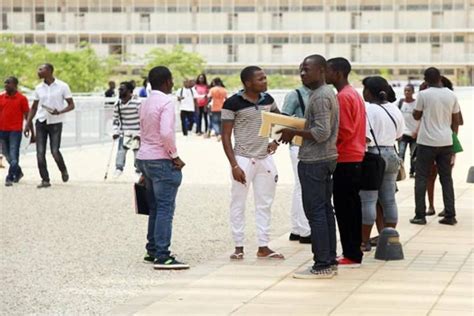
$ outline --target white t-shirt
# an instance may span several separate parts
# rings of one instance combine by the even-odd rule
[[[416,103],[416,100],[415,100],[411,102],[402,101],[401,111],[405,122],[405,128],[403,132],[404,135],[412,136],[417,132],[420,122],[415,120],[413,116],[413,111],[415,107]]]
[[[178,100],[180,110],[183,111],[190,111],[194,112],[195,108],[194,99],[198,97],[198,93],[194,87],[190,88],[181,88],[176,91],[176,95],[177,97],[181,97],[185,98],[180,101],[180,103]]]
[[[52,115],[42,106],[46,106],[49,109],[56,109],[59,111],[63,110],[67,105],[64,99],[72,98],[72,94],[68,85],[68,84],[56,78],[49,86],[44,81],[38,85],[35,89],[34,96],[34,101],[39,101],[38,105],[38,109],[36,115],[36,119],[42,122],[46,121],[48,125],[49,124],[62,123],[65,118],[65,114],[57,115]]]
[[[451,128],[452,120],[452,114],[459,113],[460,107],[457,99],[454,93],[447,88],[441,88],[432,87],[419,92],[416,105],[415,110],[424,112],[422,114],[420,127],[417,142],[419,144],[427,146],[437,147],[452,146],[452,132]]]
[[[405,125],[402,113],[396,104],[392,103],[388,103],[380,105],[371,103],[366,103],[367,122],[366,127],[366,135],[370,140],[368,146],[376,146],[369,128],[372,127],[378,146],[394,146],[398,138],[402,136],[405,128]],[[395,125],[390,117],[382,107],[384,107],[390,114],[394,120],[397,126]]]

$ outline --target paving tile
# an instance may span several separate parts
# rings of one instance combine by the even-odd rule
[[[474,312],[470,311],[463,311],[457,310],[454,314],[452,310],[448,310],[434,309],[428,314],[431,316],[472,316]]]
[[[145,309],[135,314],[136,316],[155,315],[159,316],[162,315],[166,316],[173,315],[189,315],[198,316],[203,315],[207,316],[220,315],[227,315],[240,306],[240,303],[226,303],[226,304],[210,302],[198,303],[168,302],[162,302],[160,301],[156,303],[151,305]]]
[[[332,316],[346,316],[361,315],[366,316],[364,315],[381,316],[379,315],[388,316],[397,316],[401,315],[412,316],[425,316],[429,313],[429,309],[423,309],[419,310],[413,309],[402,309],[398,308],[395,310],[387,308],[388,307],[382,308],[375,308],[370,306],[366,306],[362,308],[358,307],[346,308],[339,308],[330,314]]]
[[[324,315],[328,315],[332,308],[333,307],[327,306],[304,304],[292,305],[272,304],[258,304],[250,303],[240,308],[232,315],[245,316],[265,315],[278,316],[305,316]]]
[[[326,280],[305,280],[297,279],[290,277],[283,280],[275,285],[270,289],[273,291],[293,291],[297,292],[304,291],[310,291],[312,292],[317,291],[338,292],[342,292],[347,293],[352,291],[358,287],[365,280],[354,280],[342,279],[336,276],[334,278]]]
[[[372,308],[379,309],[390,307],[391,310],[407,309],[409,306],[409,310],[428,311],[438,298],[438,294],[427,295],[429,294],[418,294],[414,295],[411,293],[360,293],[358,292],[351,295],[339,308],[343,309],[351,309],[358,305],[361,308]]]
[[[175,292],[162,299],[163,302],[197,303],[208,302],[231,303],[240,303],[242,304],[249,301],[263,291],[260,289],[235,289],[231,288],[227,289],[217,288],[214,289],[210,288],[200,288],[194,287],[192,288],[186,288]]]
[[[348,293],[340,292],[329,292],[322,290],[302,290],[298,291],[292,290],[279,290],[269,289],[259,295],[250,302],[252,304],[263,304],[286,305],[290,305],[290,306],[302,304],[306,304],[337,307],[336,306],[340,303],[348,296]]]
[[[474,305],[473,298],[468,296],[459,296],[447,295],[443,295],[434,307],[434,309],[446,310],[459,311],[474,311]]]
[[[398,294],[411,293],[414,295],[422,294],[429,295],[438,295],[442,293],[446,286],[446,282],[430,282],[428,279],[426,282],[410,281],[392,281],[388,282],[385,280],[369,280],[357,289],[357,293],[366,293],[391,294]]]

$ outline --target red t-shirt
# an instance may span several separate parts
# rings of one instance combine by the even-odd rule
[[[336,95],[339,103],[339,127],[337,143],[338,157],[337,162],[361,162],[363,159],[366,147],[366,128],[365,105],[363,100],[359,93],[351,86],[347,85]]]
[[[23,125],[24,114],[29,112],[29,106],[27,98],[17,91],[12,97],[6,93],[0,94],[0,131],[22,131]]]
[[[196,84],[194,87],[199,95],[202,96],[197,98],[197,102],[199,107],[203,107],[207,105],[208,104],[208,100],[207,95],[209,91],[209,89],[207,85],[200,84]]]

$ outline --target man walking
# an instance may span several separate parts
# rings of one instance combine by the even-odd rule
[[[294,136],[301,136],[304,140],[299,152],[298,172],[302,189],[303,207],[311,228],[312,249],[314,261],[314,265],[308,269],[294,274],[294,278],[311,279],[333,278],[337,268],[336,253],[336,233],[333,209],[331,204],[332,188],[332,175],[336,167],[337,151],[336,143],[338,134],[339,108],[337,99],[331,87],[325,84],[326,60],[321,55],[311,55],[304,59],[301,69],[301,76],[303,83],[313,91],[309,99],[307,108],[305,112],[306,124],[304,130],[286,129],[281,130],[281,140],[285,143],[290,142]]]
[[[223,147],[231,167],[232,177],[230,213],[231,228],[236,250],[229,258],[238,260],[244,258],[245,205],[250,183],[252,183],[254,193],[258,243],[257,257],[268,259],[284,259],[283,255],[268,248],[270,230],[271,210],[278,178],[277,170],[272,155],[279,145],[275,142],[269,142],[268,137],[259,137],[259,132],[262,122],[262,111],[280,113],[273,98],[265,92],[267,88],[267,80],[265,72],[257,66],[248,66],[242,70],[240,75],[243,89],[225,101],[222,111],[222,123],[223,127],[222,136]],[[231,138],[233,131],[235,144],[233,149]]]
[[[65,113],[73,110],[75,106],[70,89],[68,84],[58,79],[53,76],[54,70],[53,65],[47,63],[40,66],[38,70],[38,77],[44,81],[36,87],[34,95],[34,101],[28,116],[27,127],[25,134],[29,131],[33,131],[33,126],[32,122],[36,114],[35,130],[36,128],[36,139],[37,161],[40,174],[42,181],[36,188],[47,188],[51,186],[49,174],[47,169],[46,154],[46,145],[49,137],[51,153],[61,173],[63,182],[69,181],[69,175],[62,155],[60,151],[60,146],[62,133],[63,123],[65,119]],[[67,105],[63,104],[66,100]]]
[[[15,77],[8,77],[4,82],[5,93],[0,95],[0,141],[2,144],[6,158],[10,166],[5,181],[5,186],[11,186],[15,183],[19,182],[23,175],[19,162],[19,154],[23,125],[23,121],[27,119],[29,110],[28,102],[27,98],[17,91],[18,85],[18,79]]]
[[[425,70],[424,75],[425,82],[428,84],[428,88],[419,93],[413,115],[416,120],[421,120],[417,141],[417,153],[415,187],[415,217],[409,221],[413,224],[417,224],[422,225],[426,224],[426,206],[425,197],[428,180],[433,163],[436,162],[442,188],[445,216],[438,222],[441,224],[454,225],[457,223],[455,209],[455,200],[452,173],[451,159],[453,154],[453,141],[452,134],[457,133],[460,121],[460,106],[454,93],[450,90],[442,86],[440,72],[437,68],[431,67]]]
[[[133,94],[133,85],[129,82],[121,82],[119,88],[119,99],[114,106],[113,120],[114,129],[113,140],[119,139],[116,160],[116,166],[115,177],[119,177],[124,170],[128,149],[132,149],[134,156],[134,165],[136,165],[135,161],[137,152],[139,147],[140,135],[139,136],[140,126],[139,116],[138,112],[140,104],[140,99],[136,98],[132,98]]]
[[[349,61],[341,57],[328,60],[326,78],[327,83],[333,85],[338,91],[337,98],[339,105],[339,127],[337,141],[337,150],[338,154],[337,163],[333,178],[334,207],[343,251],[343,257],[337,261],[341,267],[359,267],[362,260],[361,242],[362,212],[359,194],[361,179],[361,163],[363,159],[366,147],[366,129],[365,106],[363,99],[355,89],[348,83],[348,78],[351,68]]]
[[[289,149],[291,162],[292,164],[295,182],[294,186],[291,210],[291,220],[292,226],[289,240],[294,241],[299,241],[300,243],[307,244],[311,243],[311,230],[303,208],[301,188],[300,181],[298,175],[298,161],[299,146],[290,143]],[[304,118],[304,113],[307,106],[308,100],[311,90],[303,84],[302,86],[290,92],[286,95],[282,109],[282,113],[290,116],[294,116],[300,118]]]
[[[192,127],[195,119],[194,117],[197,106],[197,100],[196,102],[197,95],[197,91],[193,86],[191,80],[185,79],[183,83],[183,87],[176,92],[177,99],[179,103],[180,115],[182,132],[184,136],[188,136],[188,132],[192,130]]]
[[[168,95],[172,92],[173,82],[171,73],[167,67],[159,66],[150,70],[148,77],[152,90],[149,96],[139,108],[141,139],[141,145],[137,155],[137,164],[145,179],[150,209],[147,238],[148,242],[146,246],[147,254],[144,259],[147,262],[154,262],[154,269],[188,269],[189,265],[178,261],[172,256],[169,249],[172,235],[172,224],[176,201],[177,192],[182,180],[181,170],[185,164],[178,156],[175,139],[175,112],[172,100]]]

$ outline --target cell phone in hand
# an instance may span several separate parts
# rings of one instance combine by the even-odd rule
[[[53,113],[55,109],[54,109],[43,104],[41,106],[48,112],[52,114]]]

